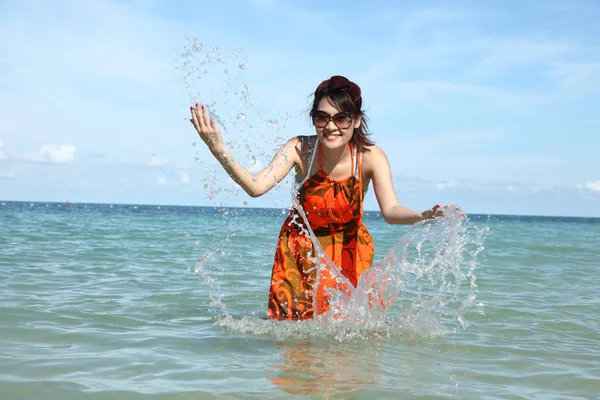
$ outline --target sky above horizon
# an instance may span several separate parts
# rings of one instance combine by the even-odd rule
[[[407,1],[335,2],[258,0],[209,2],[187,1],[33,1],[0,1],[0,200],[277,207],[289,206],[291,176],[273,192],[253,200],[237,187],[214,160],[189,123],[189,106],[196,101],[207,104],[221,123],[223,135],[237,159],[253,171],[259,171],[289,137],[315,133],[306,115],[315,86],[332,75],[345,75],[361,86],[373,141],[385,151],[392,167],[395,189],[402,204],[420,211],[437,204],[456,204],[473,213],[583,216],[600,217],[600,24],[600,3],[592,0],[500,1]],[[372,190],[365,200],[366,210],[378,210]]]

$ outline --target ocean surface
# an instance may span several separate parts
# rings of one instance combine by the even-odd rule
[[[5,202],[0,205],[0,399],[159,399],[310,398],[367,399],[453,398],[468,399],[600,399],[600,219],[479,215],[458,219],[448,218],[414,227],[389,226],[374,212],[364,217],[374,239],[379,282],[388,282],[396,290],[391,307],[328,320],[294,322],[265,320],[272,262],[277,235],[288,210],[171,206]]]

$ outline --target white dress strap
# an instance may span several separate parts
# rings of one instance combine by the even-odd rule
[[[359,153],[357,148],[355,148],[359,146],[356,146],[354,149],[354,159],[353,159],[355,163],[354,168],[354,175],[356,179],[362,178],[360,177],[359,176],[359,161],[358,157],[361,157],[360,162],[362,162],[362,152]]]
[[[309,148],[309,163],[308,167],[307,172],[304,178],[300,183],[299,181],[299,186],[302,186],[306,180],[310,178],[313,164],[317,153],[319,142],[317,137],[315,140],[315,144],[312,148]]]

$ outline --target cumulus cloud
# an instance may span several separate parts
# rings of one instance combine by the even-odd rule
[[[59,145],[52,143],[43,144],[39,151],[23,154],[17,157],[19,160],[27,162],[44,163],[68,163],[73,162],[75,158],[76,148],[74,145],[69,144],[63,145]]]
[[[159,185],[165,185],[167,183],[167,179],[161,176],[158,176],[156,179],[156,183]]]
[[[10,179],[15,177],[15,176],[14,172],[12,172],[0,171],[0,179]]]
[[[596,192],[600,192],[600,180],[599,180],[595,182],[587,182],[586,184],[582,185],[578,185],[578,188],[582,189],[583,188]]]

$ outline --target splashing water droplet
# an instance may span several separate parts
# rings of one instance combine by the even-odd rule
[[[237,118],[238,119],[246,120],[244,119],[246,119],[246,115],[243,113],[238,113]]]
[[[239,68],[242,70],[246,70],[247,68],[247,66],[246,65],[242,63],[243,64],[239,64]]]
[[[248,204],[247,200],[246,202],[245,200],[243,203],[244,206],[247,206]]]

